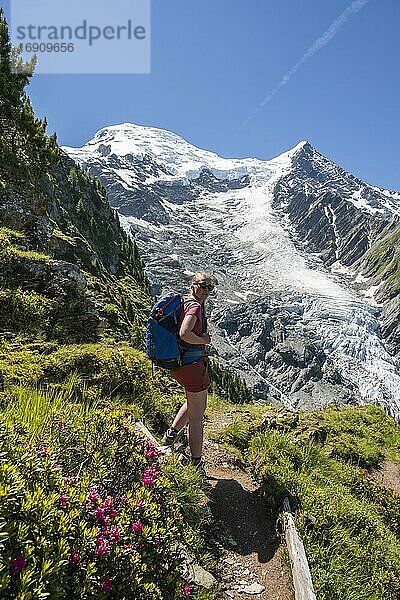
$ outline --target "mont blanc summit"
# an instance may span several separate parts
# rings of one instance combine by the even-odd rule
[[[172,132],[125,123],[100,129],[82,148],[63,148],[71,157],[105,185],[111,206],[118,210],[121,222],[137,242],[155,293],[173,289],[183,292],[190,274],[198,270],[209,270],[218,282],[212,303],[213,353],[247,380],[256,398],[280,402],[291,407],[323,407],[331,402],[352,403],[380,403],[392,414],[400,417],[400,334],[398,293],[392,279],[400,217],[400,194],[374,187],[359,180],[323,156],[304,140],[292,149],[269,161],[252,158],[226,159],[192,145]]]

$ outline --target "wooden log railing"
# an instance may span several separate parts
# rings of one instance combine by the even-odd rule
[[[301,538],[296,528],[288,497],[283,500],[284,532],[291,566],[293,582],[295,594],[295,600],[317,600],[314,589],[310,570],[304,546]]]

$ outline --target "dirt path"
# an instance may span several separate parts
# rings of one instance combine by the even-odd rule
[[[396,494],[400,495],[400,466],[388,460],[384,460],[381,466],[373,471],[372,470],[371,476],[375,481],[383,485],[392,489]]]
[[[283,551],[275,530],[275,522],[268,517],[256,492],[257,488],[249,474],[237,465],[237,459],[231,455],[220,445],[208,438],[215,425],[212,421],[206,425],[204,451],[208,481],[213,489],[209,505],[212,515],[210,531],[210,543],[217,560],[217,573],[221,586],[221,598],[228,599],[290,600],[292,596],[291,587],[291,575],[283,560]]]

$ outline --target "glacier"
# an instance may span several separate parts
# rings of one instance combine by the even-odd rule
[[[202,269],[211,272],[217,281],[217,288],[212,303],[213,314],[222,313],[230,307],[249,305],[262,321],[261,300],[275,294],[290,298],[301,318],[291,329],[300,336],[309,336],[317,342],[346,385],[356,393],[358,403],[378,403],[397,419],[400,415],[400,376],[398,366],[386,349],[380,335],[379,308],[373,298],[368,280],[340,263],[338,251],[331,269],[323,263],[317,253],[309,253],[294,235],[290,223],[277,207],[276,185],[292,178],[294,166],[307,161],[308,179],[300,182],[304,194],[333,190],[359,210],[393,219],[400,215],[399,195],[362,183],[320,155],[305,141],[275,158],[266,161],[254,158],[227,159],[192,145],[174,133],[160,129],[126,123],[103,128],[81,148],[62,148],[81,166],[100,179],[107,189],[111,204],[119,210],[122,226],[135,238],[147,267],[149,278],[160,290],[182,286],[186,275]],[[257,365],[248,358],[249,348],[221,326],[214,336],[221,341],[217,352],[223,357],[228,345],[241,357],[240,372],[267,380],[269,389],[275,389],[275,398],[292,408],[301,405],[289,386],[281,386],[280,381],[262,370],[263,360]],[[335,212],[328,206],[327,215],[335,229]],[[129,198],[133,209],[127,210],[128,203],[120,200]],[[145,213],[151,202],[152,214]],[[141,201],[141,214],[135,209]],[[152,192],[148,205],[144,199]],[[169,267],[165,273],[162,266],[167,263]],[[358,287],[350,284],[357,280]]]

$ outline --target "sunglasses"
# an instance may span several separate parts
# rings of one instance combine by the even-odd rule
[[[196,282],[195,284],[203,290],[213,291],[214,287],[215,286],[211,284],[207,284],[204,282]]]

